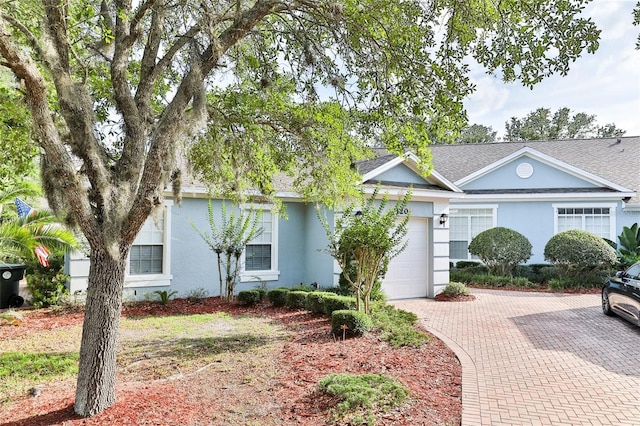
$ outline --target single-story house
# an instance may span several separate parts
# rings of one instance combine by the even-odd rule
[[[412,198],[407,211],[410,217],[407,249],[391,261],[382,288],[390,299],[433,297],[449,282],[449,263],[469,259],[468,244],[477,233],[495,226],[511,228],[525,235],[533,245],[532,263],[543,263],[543,247],[552,235],[567,229],[580,228],[614,240],[624,227],[640,221],[640,137],[585,140],[508,142],[476,145],[436,145],[432,147],[433,171],[427,177],[420,174],[416,157],[411,152],[399,157],[381,152],[377,158],[359,164],[363,188],[370,193],[377,185],[393,199],[400,198],[412,187]],[[181,206],[176,205],[168,192],[163,214],[148,220],[132,247],[125,287],[128,297],[141,297],[156,290],[172,290],[185,297],[203,288],[209,295],[217,295],[219,286],[216,257],[193,228],[207,232],[208,194],[203,186],[183,185]],[[304,202],[292,189],[287,179],[279,179],[276,186],[286,209],[286,218],[278,216],[269,205],[261,205],[260,225],[265,232],[247,245],[237,291],[262,286],[269,288],[315,283],[321,286],[337,285],[340,270],[336,262],[324,251],[328,242],[325,231],[318,218],[316,205]],[[67,267],[71,276],[70,291],[86,290],[89,258],[77,252],[70,257]],[[335,212],[324,208],[321,212],[331,224]],[[222,201],[214,200],[214,207],[219,212]],[[249,210],[257,206],[242,206]]]
[[[528,263],[544,263],[544,247],[552,236],[565,230],[579,228],[615,242],[623,227],[640,222],[640,137],[620,137],[614,138],[510,142],[467,145],[440,145],[432,147],[433,167],[464,192],[465,198],[452,199],[449,210],[450,256],[452,262],[471,259],[467,249],[472,238],[480,232],[496,226],[511,228],[527,237],[532,245],[532,257]]]

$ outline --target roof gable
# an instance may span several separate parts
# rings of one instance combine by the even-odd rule
[[[591,139],[552,140],[507,142],[500,142],[484,144],[451,144],[431,146],[433,167],[453,182],[466,182],[472,179],[471,175],[480,175],[479,171],[491,165],[500,164],[501,160],[527,147],[556,161],[576,169],[582,177],[596,177],[592,181],[601,186],[606,183],[613,187],[625,189],[623,197],[631,197],[626,204],[640,204],[640,136],[622,137]],[[570,168],[560,168],[569,171]]]
[[[458,187],[434,170],[431,170],[428,176],[424,176],[420,173],[418,165],[419,159],[413,153],[407,152],[402,156],[388,155],[380,156],[373,160],[363,162],[359,164],[359,170],[362,175],[362,183],[376,183],[395,184],[398,186],[434,186],[446,190],[459,193],[463,192]]]
[[[580,169],[529,147],[523,147],[517,151],[498,160],[455,182],[456,185],[464,189],[518,189],[533,188],[537,189],[546,188],[595,188],[600,187],[609,188],[623,192],[630,192],[630,190],[593,174]]]

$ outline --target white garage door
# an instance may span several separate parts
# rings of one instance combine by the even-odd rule
[[[411,219],[409,222],[409,230],[407,235],[408,241],[407,248],[400,254],[391,260],[385,279],[383,280],[382,289],[389,299],[397,299],[423,297],[427,297],[428,275],[428,223],[427,219]]]

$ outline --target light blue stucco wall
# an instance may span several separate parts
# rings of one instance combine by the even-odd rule
[[[624,226],[630,226],[634,223],[640,222],[640,212],[624,212],[622,201],[601,200],[595,201],[575,201],[557,200],[555,201],[530,201],[461,203],[459,202],[451,203],[451,208],[462,207],[497,205],[497,226],[510,228],[524,235],[532,245],[532,258],[526,263],[546,263],[544,259],[544,248],[549,239],[554,235],[554,210],[553,206],[558,204],[565,205],[569,204],[578,206],[593,207],[615,204],[615,234],[612,239],[616,240]]]
[[[597,186],[591,183],[534,159],[525,156],[514,160],[483,176],[462,186],[462,190],[483,189],[504,189],[557,188],[592,188]],[[527,178],[520,178],[516,173],[517,167],[523,163],[529,163],[533,168],[533,174]]]
[[[315,204],[305,204],[306,220],[306,226],[305,263],[306,269],[304,277],[305,284],[315,283],[323,287],[333,286],[334,258],[324,251],[328,245],[328,239],[325,230],[317,216]],[[319,212],[327,221],[332,226],[334,222],[334,212],[323,207]]]
[[[426,182],[424,178],[417,174],[407,166],[403,164],[399,164],[391,169],[384,172],[376,176],[376,180],[391,182],[397,182],[419,184],[423,184]]]
[[[278,269],[280,273],[277,280],[261,283],[257,281],[238,282],[236,291],[251,289],[263,285],[271,288],[316,282],[321,285],[331,285],[333,274],[333,259],[327,254],[319,252],[317,249],[327,247],[327,237],[316,215],[314,205],[293,202],[285,204],[286,217],[278,217]],[[207,207],[209,202],[205,199],[183,199],[181,206],[174,205],[172,209],[171,234],[171,273],[173,277],[170,288],[184,296],[194,289],[205,288],[212,295],[218,295],[219,285],[216,255],[208,247],[192,227],[191,222],[202,231],[209,231]],[[220,200],[214,200],[215,218],[220,219]],[[227,207],[230,212],[231,204],[227,202]]]

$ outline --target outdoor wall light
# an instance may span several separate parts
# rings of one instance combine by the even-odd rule
[[[448,215],[446,213],[442,213],[440,216],[439,221],[440,225],[445,225],[448,219]]]

